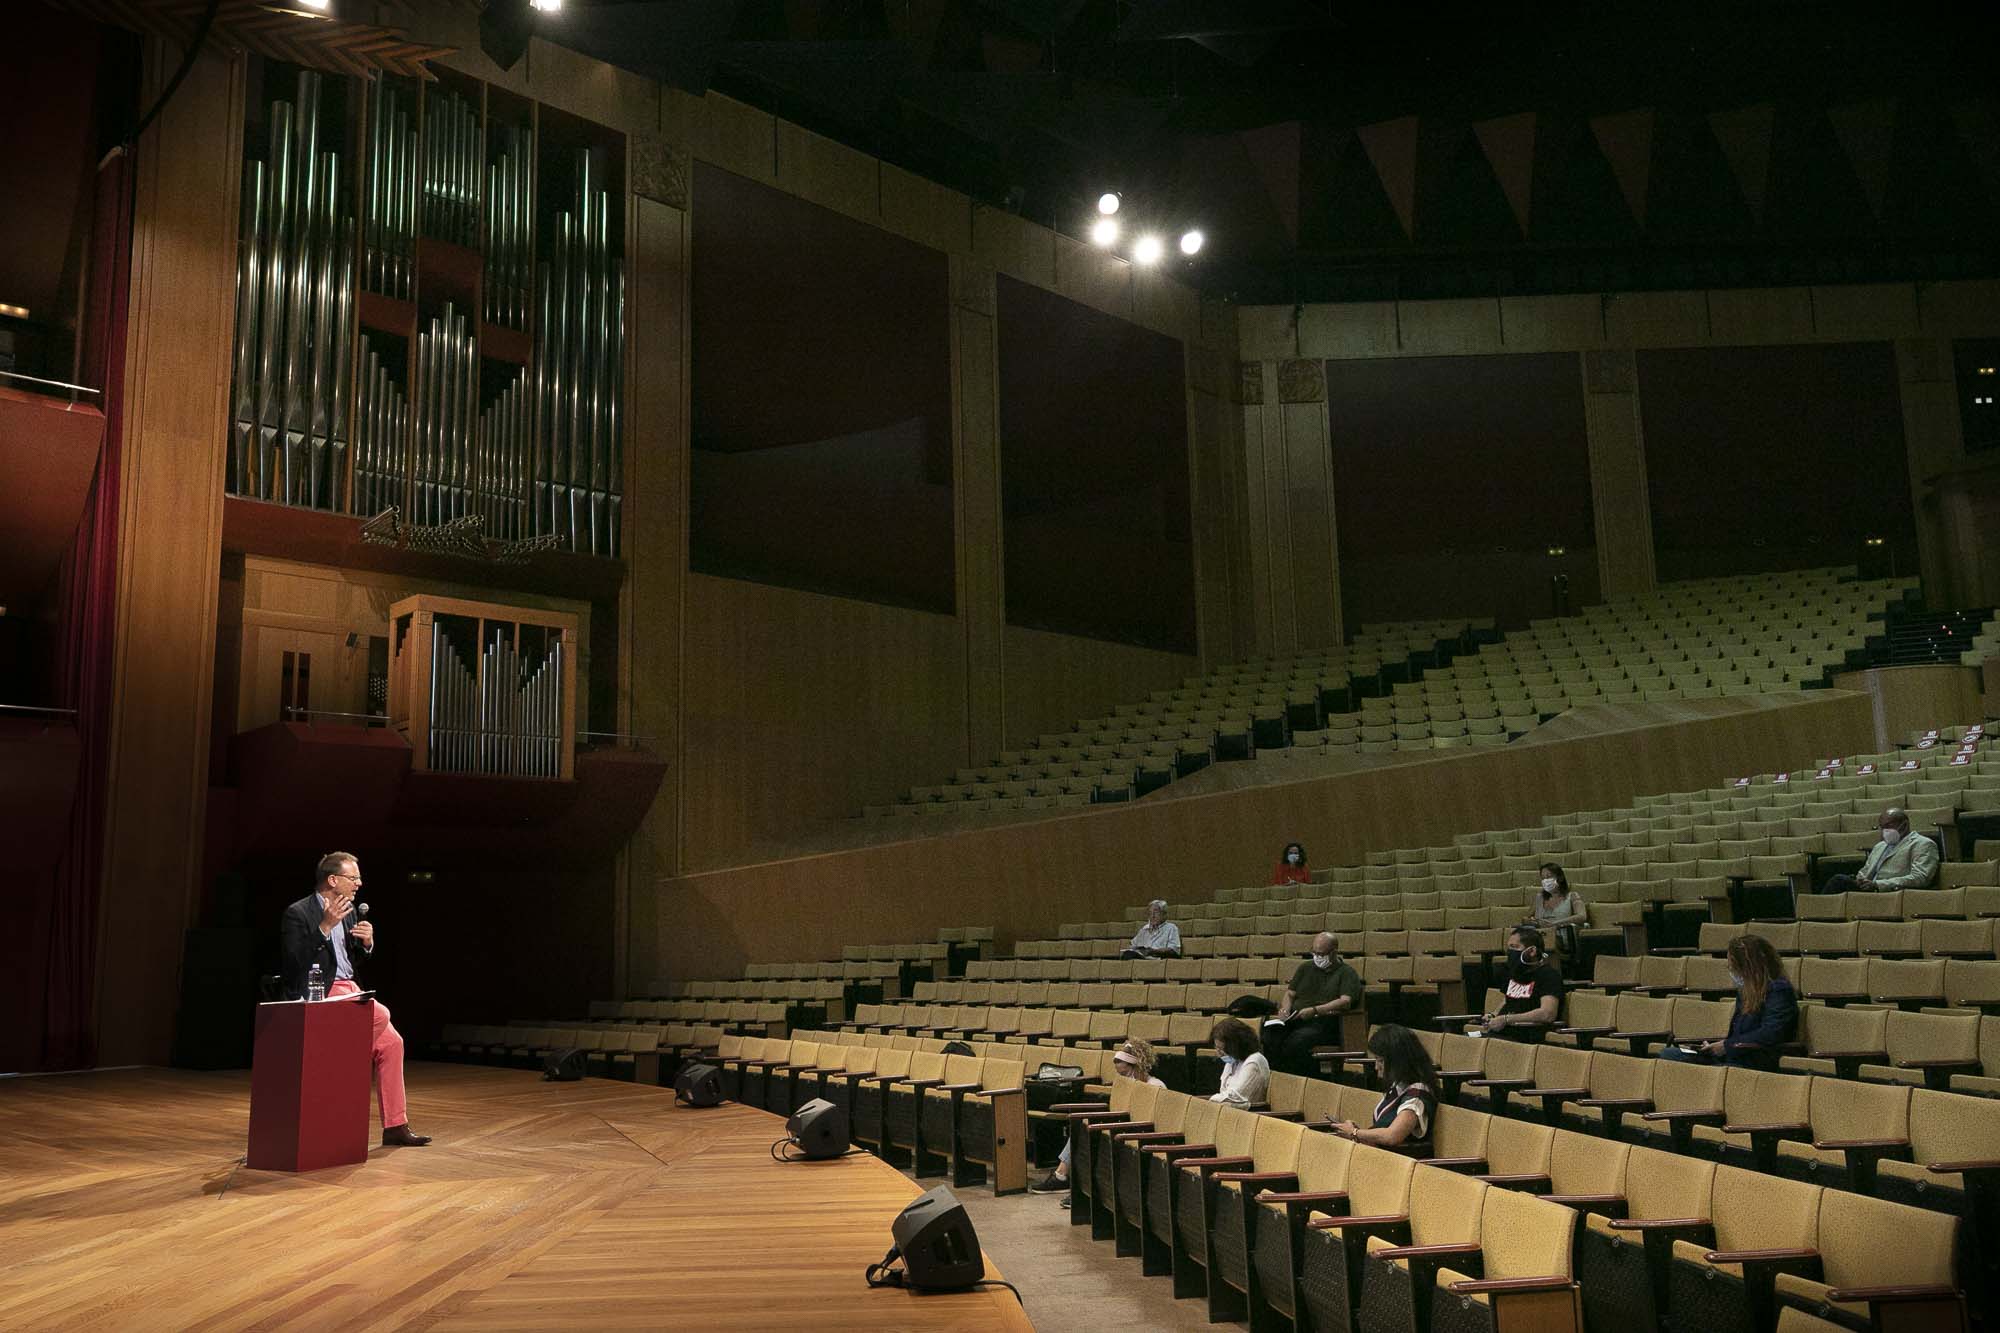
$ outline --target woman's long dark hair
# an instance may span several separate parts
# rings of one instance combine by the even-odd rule
[[[1726,956],[1729,964],[1742,979],[1739,991],[1739,1012],[1747,1014],[1755,1012],[1762,1007],[1772,981],[1783,977],[1782,963],[1774,947],[1761,936],[1745,934],[1732,939],[1727,947]]]
[[[1256,1032],[1240,1020],[1225,1017],[1215,1023],[1211,1032],[1211,1042],[1226,1055],[1239,1061],[1243,1060],[1261,1048]]]
[[[1367,1041],[1367,1050],[1384,1061],[1386,1081],[1392,1085],[1407,1087],[1421,1082],[1435,1092],[1438,1086],[1436,1066],[1431,1056],[1410,1029],[1400,1025],[1386,1024],[1377,1028]]]

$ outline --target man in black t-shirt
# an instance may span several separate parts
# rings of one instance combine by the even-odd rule
[[[1508,961],[1503,974],[1504,1001],[1498,1013],[1482,1016],[1483,1035],[1526,1040],[1557,1024],[1564,989],[1560,971],[1544,953],[1542,934],[1536,927],[1524,925],[1513,928],[1507,938]]]
[[[1337,956],[1334,937],[1324,932],[1314,939],[1311,958],[1300,964],[1288,984],[1285,1002],[1275,1018],[1284,1021],[1268,1023],[1261,1032],[1265,1053],[1273,1069],[1309,1076],[1317,1071],[1312,1055],[1314,1047],[1338,1044],[1342,1013],[1359,1009],[1363,1002],[1363,983],[1357,971]]]

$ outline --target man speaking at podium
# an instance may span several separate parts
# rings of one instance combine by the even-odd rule
[[[287,996],[305,999],[312,967],[317,964],[328,981],[327,999],[360,991],[353,973],[357,955],[365,957],[373,951],[373,924],[359,918],[352,905],[363,883],[357,859],[346,852],[331,852],[319,859],[315,891],[286,908],[280,928]],[[431,1142],[430,1136],[416,1134],[409,1128],[403,1070],[403,1039],[391,1023],[389,1010],[378,999],[375,1003],[372,1057],[380,1107],[384,1146],[423,1146]]]

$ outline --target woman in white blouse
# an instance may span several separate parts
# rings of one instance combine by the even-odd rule
[[[1259,1048],[1259,1037],[1249,1026],[1234,1018],[1222,1018],[1212,1028],[1211,1040],[1223,1065],[1220,1090],[1210,1100],[1240,1107],[1260,1106],[1266,1102],[1270,1072],[1269,1062]]]

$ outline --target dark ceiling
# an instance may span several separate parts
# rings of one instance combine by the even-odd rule
[[[1247,303],[2000,275],[2000,106],[1993,98],[2000,6],[1984,3],[1785,2],[1392,4],[1291,0],[573,0],[540,28],[546,38],[696,93],[712,87],[1037,221],[1080,235],[1100,190],[1123,190],[1129,217],[1166,228],[1198,223],[1211,241],[1188,275],[1208,291]]]

